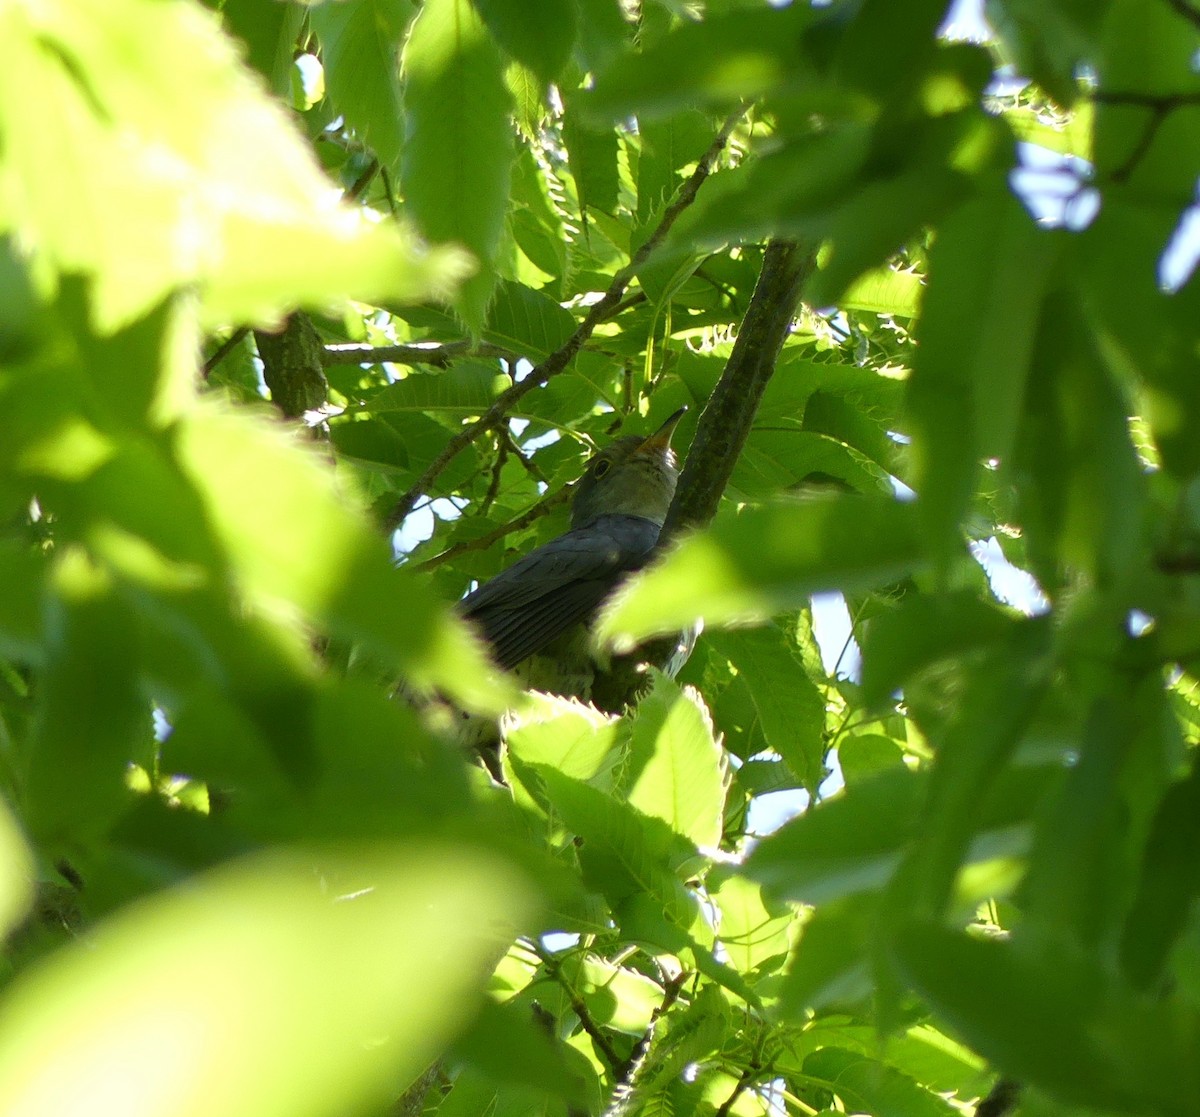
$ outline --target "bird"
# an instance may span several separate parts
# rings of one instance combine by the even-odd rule
[[[645,565],[655,548],[675,492],[679,471],[670,438],[687,407],[677,410],[650,436],[629,435],[618,438],[591,458],[574,494],[569,531],[538,547],[460,600],[457,610],[485,641],[497,666],[517,673],[527,687],[590,701],[596,675],[606,664],[597,662],[587,628],[606,599],[627,575]]]

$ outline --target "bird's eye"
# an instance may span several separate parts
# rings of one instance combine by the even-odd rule
[[[602,458],[598,460],[594,468],[594,476],[598,478],[603,477],[609,470],[612,464],[610,460]]]

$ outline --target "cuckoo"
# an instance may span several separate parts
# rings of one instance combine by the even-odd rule
[[[609,664],[596,660],[587,629],[602,603],[626,575],[644,565],[655,547],[675,491],[679,471],[670,442],[676,425],[686,409],[678,410],[650,436],[623,436],[592,457],[574,495],[569,531],[540,546],[460,601],[459,610],[485,639],[497,664],[516,673],[528,687],[609,705],[596,690]],[[690,643],[678,653],[685,659]]]

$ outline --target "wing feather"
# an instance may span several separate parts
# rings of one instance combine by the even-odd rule
[[[466,597],[459,605],[460,612],[474,622],[491,645],[496,661],[508,669],[539,651],[573,625],[587,619],[624,575],[644,563],[658,538],[659,525],[637,516],[602,516],[587,527],[575,529],[538,548]]]

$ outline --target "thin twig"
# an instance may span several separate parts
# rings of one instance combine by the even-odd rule
[[[515,440],[509,428],[501,428],[502,436],[508,447],[510,453],[513,454],[529,475],[539,483],[549,485],[548,479],[532,457],[525,454]]]
[[[502,438],[497,440],[497,452],[488,489],[480,505],[480,513],[485,514],[494,502],[499,492],[502,471],[507,459],[509,451],[509,442]]]
[[[444,368],[461,357],[506,358],[512,359],[516,356],[510,351],[497,346],[486,344],[472,345],[469,341],[459,340],[445,343],[420,343],[373,346],[361,344],[332,344],[324,347],[323,361],[326,366],[339,365],[372,364],[387,362],[423,365]]]
[[[753,1081],[759,1072],[759,1068],[752,1066],[746,1066],[729,1094],[716,1111],[713,1117],[728,1117],[735,1102]]]
[[[1109,173],[1109,182],[1120,183],[1127,181],[1149,150],[1168,116],[1174,111],[1180,108],[1200,105],[1200,92],[1181,92],[1170,94],[1155,94],[1138,91],[1096,91],[1091,98],[1096,104],[1140,108],[1149,111],[1150,116],[1135,145],[1123,161]]]
[[[220,345],[214,354],[206,360],[202,368],[202,376],[206,380],[232,350],[244,340],[250,331],[249,327],[240,327],[232,333],[228,339]]]
[[[357,180],[349,188],[343,197],[348,201],[358,200],[363,194],[380,169],[380,161],[376,158],[372,158]]]
[[[454,436],[421,476],[398,501],[384,522],[389,533],[401,524],[417,501],[455,457],[481,434],[502,422],[511,408],[526,395],[565,369],[596,328],[619,303],[626,289],[644,263],[663,241],[678,218],[693,202],[745,110],[740,109],[729,117],[672,204],[667,208],[660,223],[627,264],[616,274],[602,297],[592,305],[584,319],[563,345],[531,370],[529,374],[500,395],[486,412]]]
[[[656,1034],[659,1021],[674,1004],[684,985],[691,975],[685,971],[664,983],[664,997],[652,1016],[648,1027],[617,1075],[610,1101],[602,1117],[620,1117],[627,1112],[634,1097],[641,1075],[648,1062],[651,1044]]]
[[[561,970],[561,961],[538,945],[534,946],[548,975],[560,985],[566,995],[572,1009],[585,1033],[589,1036],[611,1070],[615,1073],[624,1061],[612,1045],[610,1040],[592,1019],[586,1005],[577,992],[566,979]]]
[[[568,486],[549,495],[524,513],[480,537],[457,544],[426,560],[412,565],[409,569],[418,572],[431,570],[466,553],[485,550],[511,532],[521,530],[551,511],[568,498],[572,491]]]

